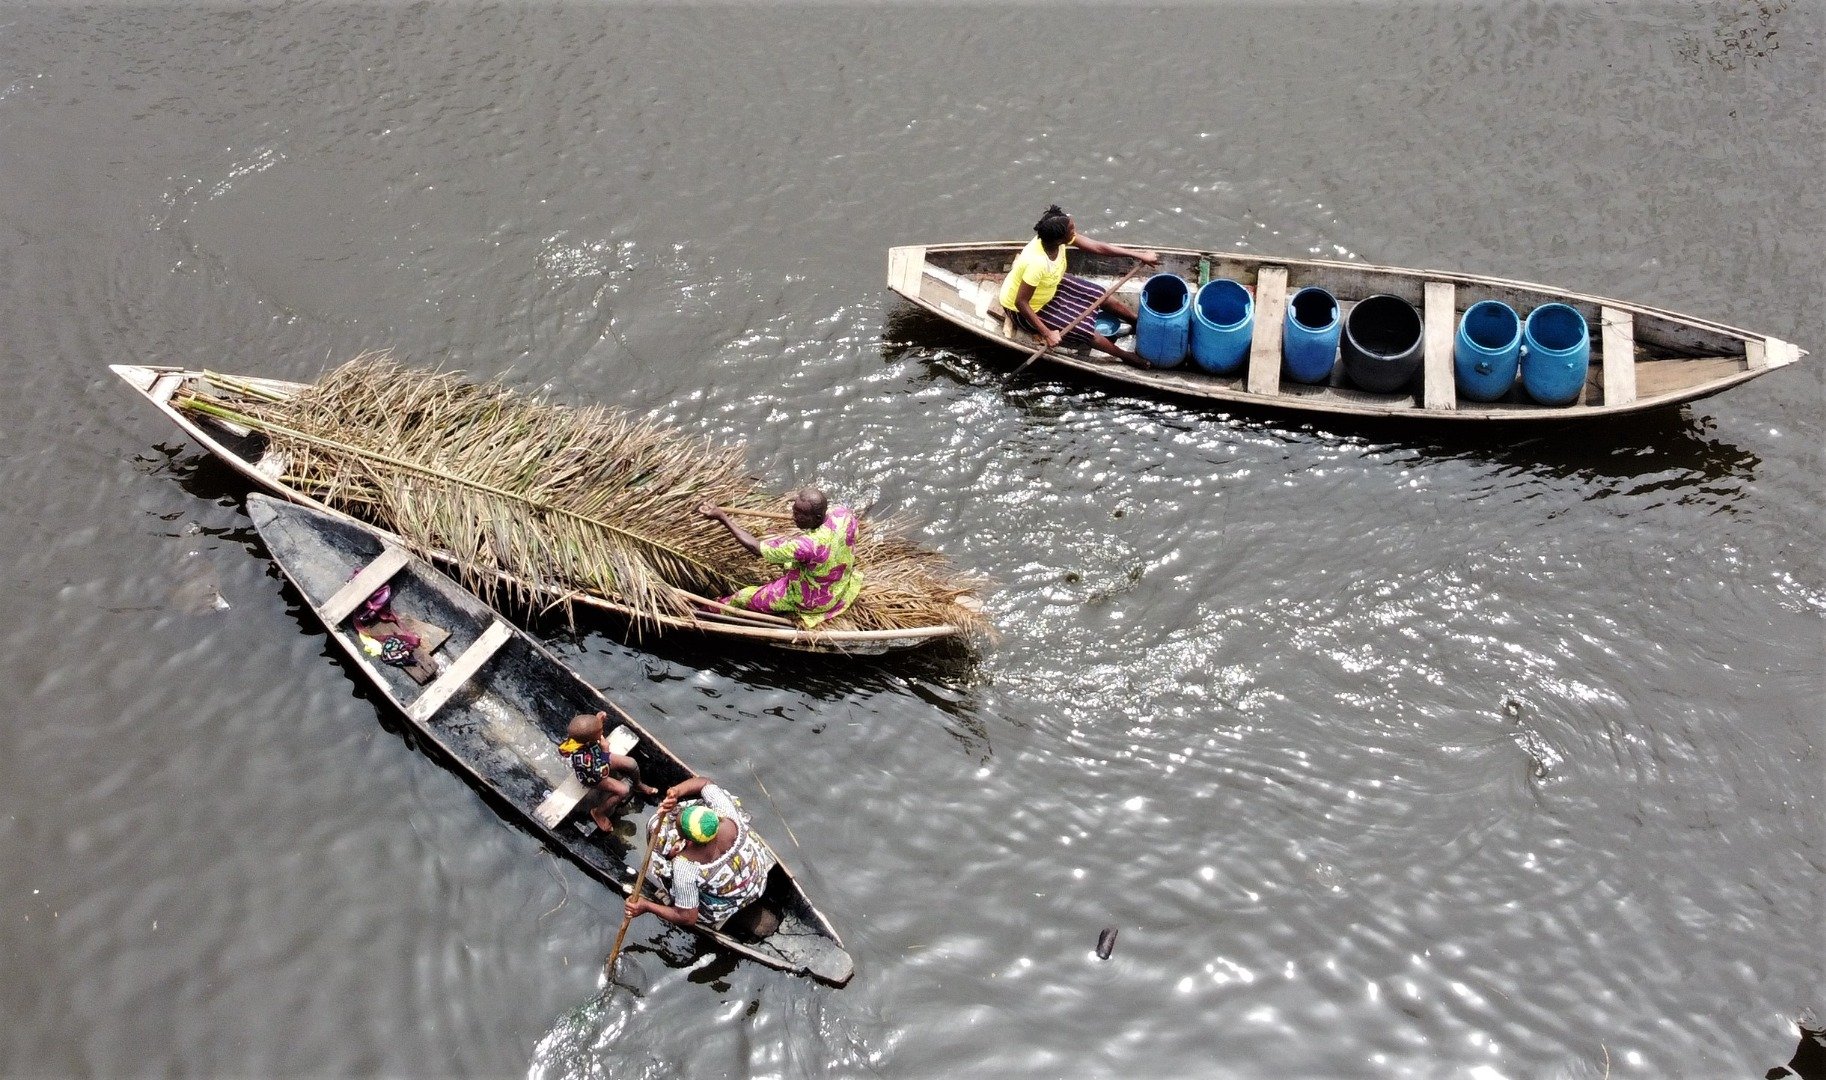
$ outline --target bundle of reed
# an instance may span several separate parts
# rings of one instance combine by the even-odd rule
[[[546,596],[567,610],[576,594],[594,595],[624,605],[642,622],[668,616],[691,618],[704,611],[703,599],[771,579],[773,572],[695,509],[702,501],[724,506],[757,536],[778,530],[783,502],[747,473],[742,446],[722,446],[602,406],[570,407],[489,383],[402,366],[385,351],[363,353],[296,395],[215,373],[173,401],[179,408],[260,431],[286,463],[286,482],[334,507],[394,532],[421,553],[447,558],[474,590],[494,601],[527,604]],[[851,608],[819,629],[905,630],[949,624],[969,631],[986,628],[973,596],[979,581],[953,571],[941,554],[919,546],[893,521],[868,521],[855,550],[865,585]]]

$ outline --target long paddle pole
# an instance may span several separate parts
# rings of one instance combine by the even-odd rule
[[[1078,315],[1061,333],[1062,338],[1087,318],[1093,316],[1109,298],[1141,268],[1142,264],[1138,261],[1091,305]],[[1011,379],[1019,374],[1050,349],[1043,341],[1041,346],[1030,354],[1008,377]]]
[[[652,857],[663,820],[663,815],[656,814],[650,828],[646,846],[631,899],[638,900],[642,895]],[[605,963],[605,973],[612,980],[616,963],[633,916],[625,913],[610,953]]]

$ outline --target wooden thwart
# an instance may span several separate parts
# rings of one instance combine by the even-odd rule
[[[1427,281],[1424,286],[1423,407],[1428,410],[1451,411],[1457,407],[1454,365],[1455,307],[1455,286],[1449,282]]]
[[[1746,360],[1748,371],[1763,371],[1798,361],[1802,351],[1794,344],[1773,337],[1759,340],[1746,341]]]
[[[557,828],[583,798],[587,795],[588,791],[576,777],[572,776],[547,796],[534,811],[535,817],[548,828]]]
[[[549,828],[556,828],[588,794],[588,789],[573,775],[551,792],[534,811],[536,818]],[[618,725],[609,735],[609,749],[611,753],[626,755],[638,744],[638,736],[625,725]]]
[[[1287,268],[1278,266],[1261,266],[1257,275],[1254,301],[1255,317],[1247,377],[1247,391],[1252,394],[1271,396],[1279,395],[1284,325],[1287,300]]]
[[[512,632],[508,624],[498,619],[417,698],[406,709],[408,716],[416,722],[423,723],[433,715],[510,639]]]
[[[1637,398],[1634,334],[1634,322],[1632,314],[1604,306],[1600,314],[1602,358],[1603,404],[1607,406],[1632,404]]]
[[[365,567],[326,602],[318,607],[318,614],[328,625],[337,626],[350,616],[361,603],[406,566],[410,556],[402,549],[388,544],[376,559]]]

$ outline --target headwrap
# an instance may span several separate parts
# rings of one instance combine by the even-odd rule
[[[679,809],[679,827],[682,834],[689,839],[697,843],[707,843],[716,836],[720,823],[719,815],[706,806],[695,804]]]

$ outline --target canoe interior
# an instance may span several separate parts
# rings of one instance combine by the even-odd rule
[[[797,651],[867,656],[914,648],[936,640],[962,636],[956,625],[944,624],[900,630],[808,630],[767,626],[706,610],[689,619],[665,615],[644,622],[624,605],[600,596],[576,593],[569,598],[579,605],[610,613],[624,621],[637,639],[644,631],[703,634],[724,641],[735,640]],[[111,369],[155,405],[192,438],[247,479],[278,497],[346,517],[291,485],[284,462],[268,455],[267,438],[210,418],[194,417],[178,410],[171,400],[187,386],[206,380],[205,373],[172,367],[116,365]],[[302,384],[262,379],[245,379],[283,394],[303,389]],[[502,574],[502,580],[526,590],[518,580]]]
[[[1180,249],[1159,249],[1161,266],[1133,276],[1117,293],[1134,307],[1149,273],[1174,272],[1196,287],[1202,277],[1235,279],[1255,294],[1265,266],[1285,269],[1281,302],[1309,285],[1332,292],[1346,317],[1360,299],[1380,293],[1393,294],[1426,313],[1430,295],[1449,301],[1449,331],[1468,307],[1486,298],[1505,302],[1522,317],[1548,301],[1570,304],[1586,318],[1591,334],[1591,365],[1580,399],[1568,406],[1544,407],[1527,398],[1519,383],[1505,398],[1487,404],[1458,398],[1451,382],[1449,333],[1443,341],[1443,366],[1435,348],[1428,364],[1442,374],[1421,373],[1413,387],[1394,394],[1371,393],[1348,385],[1341,362],[1334,364],[1329,382],[1307,386],[1279,376],[1279,325],[1285,306],[1273,308],[1272,365],[1257,365],[1254,355],[1235,376],[1212,376],[1189,365],[1155,372],[1126,367],[1087,348],[1061,347],[1051,357],[1055,362],[1104,377],[1185,395],[1260,405],[1364,415],[1407,416],[1446,420],[1569,420],[1583,415],[1624,413],[1698,399],[1798,359],[1803,354],[1788,343],[1671,312],[1519,282],[1451,273]],[[890,252],[889,286],[921,307],[996,344],[1031,351],[1039,342],[1025,330],[1005,330],[996,297],[1020,244],[997,242],[896,248]],[[1073,253],[1071,271],[1107,287],[1131,267],[1130,261]],[[1268,304],[1257,301],[1256,352],[1261,354]]]
[[[594,829],[581,806],[555,828],[548,828],[533,815],[540,803],[571,774],[556,748],[572,715],[608,711],[610,726],[626,722],[641,739],[631,754],[640,764],[644,781],[662,790],[694,773],[646,729],[621,717],[601,694],[523,632],[517,630],[437,714],[415,726],[520,824],[564,852],[593,876],[625,894],[631,888],[644,846],[651,803],[619,810],[614,833]],[[381,553],[379,534],[337,517],[256,495],[248,500],[251,514],[274,559],[314,609]],[[823,916],[810,903],[783,862],[773,869],[761,902],[780,916],[780,929],[762,940],[703,930],[706,936],[771,966],[810,973],[838,984],[847,980],[851,961]],[[449,630],[451,636],[435,656],[441,671],[473,644],[498,617],[487,605],[421,560],[414,559],[391,579],[393,610]],[[402,670],[364,656],[354,630],[346,623],[328,629],[335,642],[401,710],[424,690]]]

